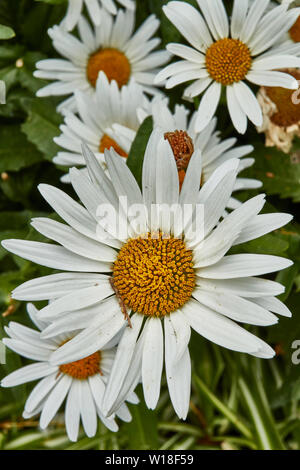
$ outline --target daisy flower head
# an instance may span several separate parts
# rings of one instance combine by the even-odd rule
[[[81,150],[82,142],[88,144],[100,164],[105,168],[104,150],[113,147],[120,157],[127,158],[132,144],[140,125],[137,110],[140,106],[148,113],[150,107],[150,103],[142,88],[133,81],[119,89],[116,80],[109,82],[104,72],[100,72],[96,85],[96,89],[93,95],[83,91],[75,91],[74,95],[78,112],[78,115],[70,111],[65,113],[64,124],[60,126],[62,133],[53,140],[65,150],[59,152],[53,160],[56,164],[69,167],[74,166],[85,167],[85,162]],[[62,181],[69,182],[69,174],[62,176]]]
[[[280,87],[261,87],[258,93],[258,100],[261,106],[263,114],[263,124],[258,129],[259,132],[264,132],[266,137],[266,147],[272,147],[276,146],[280,150],[286,153],[290,152],[295,137],[300,137],[300,88],[296,91],[287,90]],[[292,75],[300,84],[300,73],[299,69],[289,69],[288,73]]]
[[[292,220],[288,214],[259,214],[265,203],[265,195],[259,195],[244,203],[219,222],[235,187],[239,164],[239,159],[230,159],[218,167],[199,191],[201,168],[200,150],[196,150],[191,157],[181,190],[179,191],[178,171],[171,146],[161,129],[155,128],[151,136],[144,155],[142,185],[141,190],[126,163],[113,149],[105,150],[109,178],[87,146],[83,146],[89,177],[75,168],[70,170],[71,182],[83,205],[77,203],[59,189],[46,185],[40,185],[39,189],[47,201],[67,224],[44,218],[33,219],[32,226],[57,244],[15,240],[2,241],[4,248],[27,259],[64,272],[28,281],[14,290],[11,297],[21,300],[54,300],[38,312],[38,318],[52,323],[40,333],[44,340],[77,328],[82,330],[78,335],[51,353],[50,364],[59,365],[80,360],[98,351],[119,333],[120,340],[103,403],[105,415],[110,416],[134,389],[141,378],[146,402],[149,408],[155,408],[159,396],[162,371],[164,362],[172,402],[179,417],[185,419],[189,404],[191,367],[188,347],[191,328],[207,339],[221,346],[263,358],[273,357],[274,351],[263,341],[241,327],[235,322],[269,326],[279,320],[272,312],[289,316],[289,310],[275,297],[283,292],[284,287],[275,282],[256,277],[286,268],[292,264],[288,259],[275,256],[252,254],[225,255],[232,246],[251,240],[280,227]],[[114,214],[128,229],[120,231],[120,225],[115,223]],[[101,210],[104,203],[106,218]]]
[[[82,10],[85,5],[91,19],[96,26],[99,26],[101,22],[101,13],[102,9],[106,10],[110,13],[114,15],[117,13],[116,2],[113,0],[68,0],[68,6],[66,15],[63,21],[63,24],[67,31],[71,31],[75,27],[79,20]],[[135,4],[134,0],[118,0],[118,3],[124,7],[132,10],[135,8]]]
[[[48,324],[37,318],[38,311],[33,304],[28,304],[27,309],[31,319],[39,331],[24,326],[15,322],[10,322],[9,326],[4,328],[9,338],[4,338],[3,342],[9,349],[34,362],[11,373],[1,381],[1,387],[11,387],[39,380],[31,392],[25,404],[23,417],[27,419],[40,414],[40,427],[43,429],[47,428],[65,401],[64,416],[67,434],[71,441],[77,441],[81,421],[85,432],[88,437],[92,437],[96,434],[98,417],[110,431],[118,431],[118,426],[113,415],[107,419],[102,412],[102,402],[109,374],[112,366],[116,351],[112,344],[108,344],[100,350],[78,361],[55,366],[48,361],[52,353],[76,335],[76,330],[70,334],[61,334],[46,340],[40,338],[40,333]],[[124,402],[115,415],[126,422],[131,421],[131,415],[127,406]],[[133,393],[127,398],[130,403],[138,403],[138,397]]]
[[[195,112],[189,117],[190,111],[183,105],[176,105],[173,114],[170,110],[167,99],[155,98],[150,105],[154,124],[154,127],[160,127],[163,131],[165,137],[171,145],[178,171],[180,187],[182,186],[190,160],[194,151],[198,148],[201,152],[202,163],[201,182],[201,186],[205,183],[216,169],[223,163],[233,158],[240,158],[238,173],[254,164],[254,158],[241,158],[253,151],[253,146],[249,145],[235,147],[237,140],[236,138],[230,138],[222,141],[220,137],[220,132],[216,130],[217,123],[217,119],[213,118],[208,126],[202,132],[195,132],[195,121],[197,118],[197,112]],[[261,187],[262,183],[257,180],[238,177],[233,191],[244,189],[253,189]],[[231,197],[228,208],[235,208],[241,203],[236,199]],[[146,110],[140,109],[139,114],[141,120],[146,116]]]
[[[131,10],[119,10],[115,17],[103,10],[102,15],[103,20],[100,26],[91,27],[87,20],[81,15],[78,24],[79,39],[64,30],[62,26],[56,25],[48,31],[54,47],[65,59],[47,59],[36,62],[37,70],[33,73],[37,77],[56,81],[38,90],[37,96],[62,95],[72,95],[58,106],[58,110],[62,112],[66,109],[76,111],[76,103],[74,95],[75,90],[82,90],[94,94],[99,71],[104,71],[109,81],[115,80],[120,88],[129,83],[132,78],[143,87],[144,91],[154,95],[158,90],[154,83],[154,79],[160,67],[169,60],[170,54],[166,51],[160,50],[152,52],[160,42],[160,38],[151,38],[159,26],[159,20],[152,14],[134,33],[135,19],[135,12]]]
[[[222,88],[225,87],[228,110],[233,123],[238,132],[245,133],[248,119],[258,126],[262,124],[262,111],[253,92],[245,81],[258,85],[275,86],[296,90],[298,86],[295,78],[274,69],[300,66],[300,60],[293,55],[294,45],[279,52],[274,45],[289,29],[299,14],[299,9],[288,10],[286,5],[280,5],[266,12],[270,0],[256,0],[250,5],[249,0],[235,0],[230,23],[222,0],[197,0],[200,11],[184,1],[171,1],[163,8],[166,15],[192,47],[181,44],[169,43],[167,49],[182,59],[166,67],[156,76],[156,84],[166,79],[166,89],[183,83],[193,81],[185,90],[184,96],[191,99],[203,93],[195,123],[195,131],[202,131],[213,117],[220,101]]]

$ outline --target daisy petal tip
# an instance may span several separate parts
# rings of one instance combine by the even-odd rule
[[[4,249],[8,251],[12,251],[13,245],[15,240],[11,239],[6,239],[1,241],[1,244]]]
[[[292,90],[298,90],[299,86],[298,81],[295,79],[291,81],[291,84],[289,88]]]
[[[154,84],[156,85],[162,83],[164,79],[162,78],[161,77],[161,72],[159,72],[154,78]]]

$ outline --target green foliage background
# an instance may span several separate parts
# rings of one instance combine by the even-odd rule
[[[96,438],[90,439],[83,436],[76,444],[70,443],[64,431],[63,421],[58,416],[46,432],[39,431],[37,420],[24,421],[21,416],[25,400],[32,386],[20,386],[13,389],[0,389],[0,449],[228,449],[300,449],[300,367],[292,364],[292,342],[300,338],[299,305],[300,291],[300,233],[298,205],[300,198],[300,141],[296,141],[290,156],[275,150],[265,148],[263,136],[250,126],[245,136],[238,136],[240,144],[252,144],[255,148],[253,155],[257,163],[243,175],[262,179],[268,198],[267,212],[280,211],[294,213],[294,222],[283,229],[242,246],[238,250],[281,255],[292,258],[295,265],[278,275],[277,279],[287,287],[281,298],[293,312],[293,319],[281,318],[278,325],[262,329],[252,327],[251,331],[256,332],[278,349],[279,355],[271,361],[264,361],[222,349],[196,335],[192,337],[191,348],[193,371],[191,406],[187,421],[182,423],[175,417],[164,383],[158,409],[154,412],[148,411],[141,399],[141,405],[132,407],[133,422],[129,424],[120,423],[120,431],[113,434],[100,425]],[[66,0],[0,0],[0,80],[6,81],[7,103],[0,106],[0,239],[17,238],[36,240],[43,239],[30,226],[30,219],[41,214],[53,216],[37,190],[37,183],[46,182],[62,188],[73,196],[71,187],[60,183],[61,170],[50,163],[58,148],[52,139],[59,134],[59,124],[63,121],[56,111],[57,99],[35,98],[35,92],[46,83],[32,76],[36,60],[57,56],[46,33],[49,27],[61,21],[66,9]],[[3,328],[11,319],[30,325],[24,305],[10,300],[10,291],[24,281],[51,271],[9,254],[0,247],[0,312],[13,311],[12,315],[0,317],[0,339],[5,335]],[[183,41],[179,34],[163,15],[161,6],[167,1],[153,0],[138,1],[137,24],[141,23],[150,13],[155,13],[161,20],[160,34],[163,46],[170,41]],[[151,130],[151,118],[142,125],[127,161],[139,182],[141,177],[142,150]],[[236,134],[229,119],[224,100],[218,112],[218,126],[224,138]],[[0,366],[0,378],[27,362],[7,349],[7,363]],[[182,88],[178,87],[170,93],[171,105],[181,100]],[[256,193],[252,191],[238,195],[242,201]],[[231,1],[224,1],[230,7]]]

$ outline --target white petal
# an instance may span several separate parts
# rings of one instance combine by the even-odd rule
[[[42,378],[53,373],[58,368],[55,366],[50,366],[47,362],[43,363],[44,362],[38,362],[40,363],[35,363],[21,368],[13,372],[5,377],[1,380],[1,387],[9,387],[16,386],[22,384]]]
[[[68,392],[72,382],[72,378],[67,375],[63,375],[55,387],[50,393],[46,401],[41,414],[40,421],[40,425],[42,429],[45,429],[56,414],[58,410],[63,402]]]
[[[96,317],[89,327],[81,332],[71,340],[64,344],[53,353],[50,358],[50,362],[54,364],[62,364],[72,362],[88,356],[99,350],[109,342],[126,324],[118,303],[114,297],[112,297],[110,310],[111,314],[111,318],[103,324],[101,316],[100,314],[99,318]]]
[[[219,293],[228,293],[244,297],[253,298],[264,296],[270,296],[279,295],[283,293],[285,289],[282,285],[276,282],[261,278],[249,277],[247,278],[241,278],[225,280],[211,280],[199,278],[196,283],[200,288]]]
[[[292,314],[285,304],[275,297],[260,297],[262,298],[257,298],[253,299],[253,301],[264,308],[265,308],[277,314],[287,317],[291,317],[293,315]]]
[[[172,1],[162,8],[168,18],[188,41],[193,46],[200,51],[204,50],[213,42],[209,31],[199,11],[190,5],[186,3],[176,1]]]
[[[143,331],[136,344],[129,367],[126,366],[127,371],[122,386],[117,395],[110,408],[106,413],[109,417],[113,413],[117,411],[129,395],[131,395],[140,380],[142,363],[142,357],[144,345],[144,336]],[[107,409],[108,392],[106,392],[105,400],[104,401],[103,406]]]
[[[217,83],[218,82],[213,82],[202,97],[198,110],[198,115],[195,124],[195,132],[199,132],[203,130],[209,123],[213,117],[218,106],[221,94],[221,84]]]
[[[253,335],[239,326],[231,320],[215,312],[208,308],[203,306],[198,301],[190,301],[182,308],[192,328],[207,339],[219,345],[229,349],[240,352],[246,352],[255,355],[259,353],[264,343]],[[270,357],[273,357],[274,353],[270,347]]]
[[[67,31],[71,31],[74,28],[78,21],[80,16],[83,1],[81,0],[70,0],[67,11],[65,19],[64,19],[66,26]]]
[[[103,402],[103,411],[105,415],[110,411],[114,404],[122,387],[125,378],[130,368],[131,361],[135,350],[137,340],[143,320],[143,316],[139,314],[136,314],[131,317],[132,328],[126,328],[119,343],[116,355],[106,389],[105,396]]]
[[[237,255],[230,255],[225,257],[215,265],[200,269],[198,274],[202,277],[212,279],[232,279],[240,277],[246,277],[256,275],[260,275],[277,271],[284,269],[294,264],[288,259],[275,256],[254,254],[239,254]]]
[[[240,235],[237,239],[234,244],[244,243],[245,242],[257,238],[281,227],[285,225],[291,221],[293,216],[287,214],[275,213],[273,214],[264,214],[256,216],[242,231]]]
[[[180,204],[194,204],[196,203],[200,185],[202,168],[202,156],[200,150],[196,150],[193,154],[190,160],[183,183],[180,193],[180,197],[179,198]]]
[[[95,404],[91,392],[88,381],[82,380],[80,384],[80,402],[79,404],[81,417],[84,429],[88,437],[92,437],[96,434],[97,428],[97,414]]]
[[[167,50],[171,52],[171,53],[180,57],[188,61],[193,62],[199,64],[204,64],[205,62],[205,56],[194,49],[190,47],[184,45],[182,44],[171,43],[167,44]]]
[[[93,260],[97,260],[101,262],[114,262],[116,258],[117,252],[111,248],[99,242],[92,240],[77,232],[77,231],[66,225],[51,219],[43,218],[33,218],[30,224],[38,231],[46,237],[57,242],[69,250],[76,254]]]
[[[103,280],[98,282],[97,286],[88,287],[72,293],[66,295],[50,303],[45,307],[41,309],[39,313],[39,317],[43,319],[46,318],[52,318],[57,316],[65,312],[77,310],[94,304],[101,301],[109,296],[113,295],[114,293],[109,281],[107,280]]]
[[[161,377],[163,364],[163,332],[160,318],[153,318],[148,319],[145,325],[145,334],[142,364],[142,381],[145,401],[149,409],[155,409],[159,398],[160,392]]]
[[[207,266],[218,262],[232,246],[244,227],[251,218],[255,217],[260,212],[264,205],[265,201],[265,195],[260,195],[249,200],[226,217],[217,227],[208,238],[207,238],[196,247],[194,254],[194,266],[195,268]]]
[[[27,240],[12,240],[6,240],[1,243],[3,247],[17,255],[41,265],[56,269],[84,272],[109,272],[111,268],[109,263],[103,263],[85,258],[70,252],[63,247],[56,245],[52,245],[45,243],[27,241]]]
[[[237,83],[233,85],[235,94],[243,111],[253,123],[257,126],[261,126],[263,121],[262,112],[261,108],[254,94],[251,90],[246,84],[242,82]]]
[[[29,396],[25,404],[25,413],[33,413],[37,407],[42,405],[45,399],[49,393],[57,383],[61,380],[62,376],[58,376],[58,369],[55,365],[55,371],[48,376],[44,378],[34,387]],[[50,367],[48,363],[48,367]]]
[[[267,326],[276,324],[278,321],[277,317],[264,308],[259,307],[255,304],[256,300],[250,301],[234,295],[222,293],[223,294],[206,291],[199,289],[195,289],[193,292],[193,297],[198,300],[200,304],[204,305],[217,312],[235,321],[255,325]]]
[[[22,284],[15,289],[12,293],[13,298],[20,300],[48,300],[58,298],[69,293],[88,287],[96,286],[100,282],[107,278],[105,275],[84,273],[59,273],[33,279]]]
[[[291,67],[300,67],[300,58],[296,58],[295,56],[289,55],[273,55],[269,57],[258,58],[253,61],[252,68],[253,71],[265,71],[275,69],[279,69]]]
[[[236,96],[235,89],[233,86],[227,86],[226,89],[227,100],[227,104],[230,116],[234,126],[240,134],[245,134],[247,127],[247,117],[245,113],[242,109],[238,99]]]
[[[238,39],[241,31],[246,19],[246,15],[248,10],[248,0],[234,0],[233,10],[232,14],[231,23],[231,37],[234,38]]]
[[[76,442],[78,437],[79,428],[80,420],[80,382],[77,380],[73,380],[67,397],[65,411],[65,419],[66,429],[68,436],[71,441]]]
[[[294,90],[298,90],[298,84],[297,80],[289,74],[276,71],[251,71],[247,74],[246,79],[253,83],[257,85],[263,86],[276,87],[281,87]]]
[[[257,25],[267,7],[270,0],[254,0],[244,23],[242,30],[240,34],[240,38],[244,43],[248,42],[254,33]]]
[[[186,348],[180,360],[175,363],[178,350],[176,344],[175,332],[171,324],[170,317],[166,316],[164,321],[165,333],[165,357],[166,375],[170,397],[175,411],[179,418],[185,420],[189,409],[190,396],[191,390],[191,363],[188,348]]]

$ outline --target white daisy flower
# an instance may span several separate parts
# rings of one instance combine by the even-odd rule
[[[75,27],[78,22],[84,5],[86,6],[88,12],[91,19],[96,26],[99,26],[101,22],[101,14],[102,8],[106,10],[110,13],[114,15],[117,13],[116,5],[114,0],[69,0],[67,11],[66,15],[63,21],[63,24],[67,31],[71,31]],[[135,2],[132,0],[118,0],[119,4],[123,6],[132,10],[135,8]]]
[[[133,81],[119,90],[116,81],[109,82],[105,74],[101,71],[97,80],[95,95],[91,96],[87,93],[82,91],[75,91],[76,108],[78,109],[78,116],[70,111],[66,113],[64,124],[60,126],[62,134],[53,140],[65,151],[60,151],[53,160],[56,164],[69,167],[74,166],[86,166],[81,150],[82,142],[88,144],[100,164],[105,168],[104,150],[113,147],[120,156],[127,158],[132,144],[140,125],[140,121],[137,114],[137,110],[141,105],[146,112],[150,111],[150,104],[141,87]],[[69,182],[69,174],[63,176],[62,181]]]
[[[245,81],[246,80],[256,85],[279,86],[290,89],[297,89],[298,85],[294,77],[273,69],[300,66],[300,60],[294,56],[295,49],[294,44],[282,51],[273,46],[290,28],[299,15],[299,9],[287,10],[287,5],[280,5],[268,12],[265,12],[269,4],[269,0],[255,0],[250,8],[248,0],[235,0],[230,25],[222,0],[197,0],[202,13],[188,3],[176,1],[171,1],[163,8],[166,15],[177,28],[192,47],[174,43],[168,44],[167,50],[183,59],[168,66],[157,75],[155,82],[159,83],[167,78],[166,87],[171,88],[182,83],[193,81],[185,90],[184,95],[190,99],[204,93],[198,109],[198,114],[195,124],[195,131],[202,131],[214,116],[220,100],[222,87],[226,88],[227,105],[233,124],[240,133],[245,133],[247,126],[247,118],[259,127],[262,123],[262,112],[254,94]]]
[[[74,93],[77,89],[94,93],[99,71],[103,71],[110,81],[115,79],[120,88],[134,78],[136,82],[143,86],[143,90],[152,94],[157,93],[158,89],[154,85],[154,79],[160,67],[169,60],[170,54],[166,51],[160,50],[152,52],[160,42],[160,38],[151,38],[159,26],[159,20],[152,14],[140,27],[134,34],[135,12],[131,10],[119,10],[115,18],[105,11],[102,12],[102,24],[93,30],[85,18],[81,16],[78,25],[79,39],[67,32],[60,26],[55,26],[48,31],[54,47],[65,59],[47,59],[37,62],[37,70],[33,73],[37,77],[56,81],[38,90],[37,96],[62,95],[71,95],[71,97],[62,102],[58,108],[59,112],[65,109],[76,110]]]
[[[40,428],[46,429],[59,410],[65,399],[65,423],[68,436],[71,441],[76,441],[78,438],[80,419],[87,436],[92,438],[97,432],[97,416],[110,431],[118,431],[118,426],[113,416],[107,418],[103,415],[101,407],[106,385],[112,366],[116,352],[116,348],[109,344],[81,360],[58,366],[51,364],[49,360],[52,353],[76,335],[76,330],[70,334],[58,335],[47,340],[41,339],[38,331],[24,326],[15,322],[10,322],[5,331],[9,337],[2,340],[7,347],[24,357],[35,361],[34,363],[23,367],[5,377],[1,382],[1,387],[11,387],[38,380],[38,384],[34,387],[25,404],[23,417],[27,419],[40,414]],[[41,332],[48,324],[37,319],[38,310],[30,303],[26,308],[34,324]],[[125,403],[123,403],[116,413],[117,417],[127,422],[131,421],[131,415]],[[132,403],[138,403],[138,398],[133,392],[128,401]]]
[[[84,154],[90,178],[75,168],[70,170],[71,182],[83,205],[78,204],[62,191],[47,185],[39,185],[40,191],[51,206],[68,225],[46,218],[33,219],[32,226],[57,244],[17,240],[2,241],[4,248],[26,259],[65,272],[28,281],[13,291],[12,297],[21,300],[55,300],[39,311],[38,318],[52,322],[41,335],[45,340],[75,328],[83,329],[77,336],[51,353],[50,364],[58,365],[79,360],[98,351],[117,334],[122,332],[104,403],[107,417],[114,411],[142,378],[145,399],[149,408],[155,408],[159,395],[163,362],[165,362],[170,396],[176,412],[180,418],[185,418],[188,411],[191,373],[188,346],[191,328],[207,339],[223,347],[264,358],[273,357],[274,351],[264,342],[235,322],[267,326],[276,323],[278,319],[272,312],[288,316],[291,312],[275,297],[283,292],[284,287],[275,282],[256,277],[286,268],[293,263],[287,259],[275,256],[252,254],[225,255],[232,246],[254,239],[289,222],[292,217],[286,214],[259,214],[265,202],[264,195],[257,196],[244,203],[220,222],[221,217],[235,187],[239,163],[239,159],[232,159],[222,164],[199,190],[201,174],[201,159],[199,150],[192,155],[180,193],[177,168],[171,147],[160,129],[154,129],[144,154],[142,191],[122,158],[118,157],[113,149],[104,151],[110,180],[90,150],[84,145]],[[98,212],[103,204],[112,208],[126,225],[128,233],[120,232],[111,211],[106,214],[105,222]],[[138,221],[118,203],[126,196],[128,207],[141,207]],[[187,217],[179,217],[180,209],[192,208]],[[166,216],[175,203],[174,218]],[[194,230],[194,222],[198,219],[202,228]],[[105,236],[104,229],[111,234],[112,239]]]
[[[237,141],[237,138],[230,138],[222,141],[220,137],[220,132],[216,131],[217,119],[213,118],[209,125],[202,132],[195,132],[195,121],[198,117],[195,111],[189,119],[189,111],[183,105],[176,105],[174,113],[170,111],[167,99],[154,99],[151,104],[151,114],[153,118],[154,127],[160,127],[164,132],[165,137],[171,143],[177,166],[180,184],[180,188],[183,183],[190,159],[194,150],[201,149],[202,165],[201,184],[205,183],[219,166],[232,158],[240,158],[238,173],[251,166],[256,161],[252,158],[241,158],[253,151],[253,146],[249,145],[234,147]],[[233,191],[259,188],[263,185],[259,180],[238,177],[236,180],[236,184]],[[241,203],[236,199],[231,197],[228,208],[234,209],[238,207]],[[147,114],[146,110],[138,109],[141,122],[145,118]],[[118,142],[118,136],[116,131],[116,139]]]

